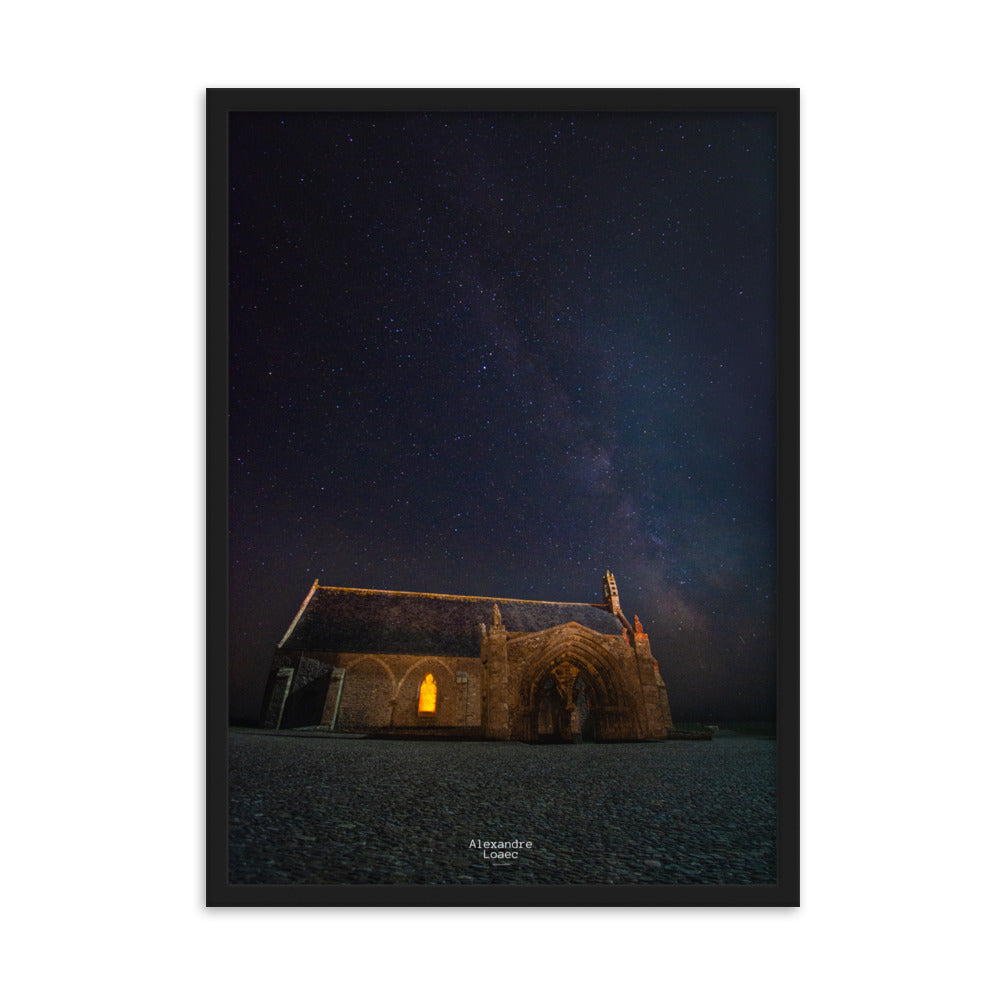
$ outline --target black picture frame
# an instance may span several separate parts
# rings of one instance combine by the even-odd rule
[[[799,92],[795,89],[403,89],[209,89],[206,104],[207,146],[207,536],[206,681],[207,819],[206,902],[210,906],[795,906],[799,903]],[[242,111],[474,111],[481,112],[556,111],[658,111],[773,112],[777,121],[778,231],[777,284],[777,725],[778,849],[777,882],[772,885],[236,885],[227,881],[229,795],[227,765],[229,718],[228,671],[228,375],[229,355],[228,274],[228,122],[230,113]]]

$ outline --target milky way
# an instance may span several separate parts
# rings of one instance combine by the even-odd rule
[[[615,572],[625,613],[638,615],[650,636],[677,718],[769,718],[774,710],[776,222],[774,117],[767,114],[238,113],[230,116],[230,572],[232,713],[255,715],[272,652],[314,579],[325,585],[599,603],[604,569]]]

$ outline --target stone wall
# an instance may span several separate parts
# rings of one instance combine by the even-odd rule
[[[261,714],[261,726],[265,728],[278,728],[280,724],[285,702],[293,677],[296,658],[278,653],[275,656],[263,699]]]
[[[280,728],[330,724],[336,711],[335,731],[360,732],[391,727],[480,727],[482,718],[483,668],[479,658],[329,653],[298,653],[282,650],[276,654],[262,712],[262,726],[275,729],[280,713]],[[434,713],[418,713],[419,688],[427,674],[431,674],[438,689]],[[290,669],[295,672],[281,711],[281,699]]]

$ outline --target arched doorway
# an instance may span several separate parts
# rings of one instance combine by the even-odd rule
[[[593,637],[581,626],[571,625],[562,630],[526,664],[521,676],[516,715],[512,720],[512,737],[530,743],[572,743],[643,739],[644,727],[632,688],[613,649],[609,649],[601,637]]]
[[[551,670],[542,680],[537,695],[537,706],[533,711],[533,725],[529,724],[534,733],[534,741],[542,743],[594,742],[595,734],[591,705],[596,702],[596,692],[585,671],[573,671],[564,667]]]
[[[579,743],[587,739],[593,741],[601,738],[601,718],[605,707],[617,700],[604,681],[589,665],[572,658],[564,656],[548,663],[527,686],[522,699],[522,738],[530,742],[558,743]]]

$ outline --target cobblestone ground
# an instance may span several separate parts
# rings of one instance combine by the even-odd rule
[[[776,880],[776,744],[745,736],[667,743],[529,746],[523,744],[385,741],[297,737],[235,732],[230,735],[230,882],[236,884],[592,884],[596,883],[765,884]],[[487,859],[472,841],[532,841],[515,859]]]

